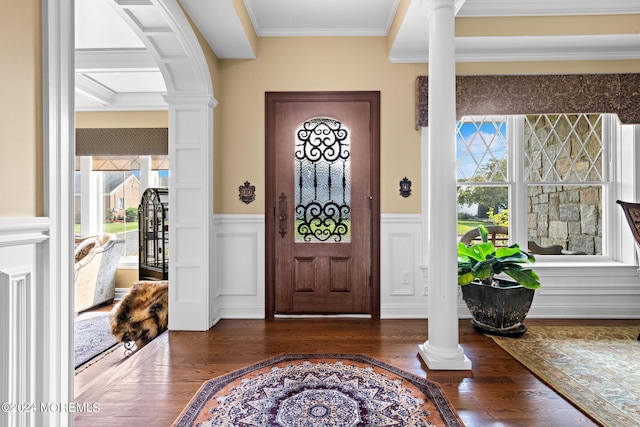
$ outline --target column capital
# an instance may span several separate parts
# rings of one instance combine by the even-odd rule
[[[451,8],[455,10],[456,0],[426,0],[427,3],[431,10],[435,10],[443,8]]]
[[[180,94],[178,95],[167,95],[163,97],[169,106],[174,105],[207,105],[212,108],[214,108],[218,105],[218,101],[213,96],[205,95],[198,95]]]

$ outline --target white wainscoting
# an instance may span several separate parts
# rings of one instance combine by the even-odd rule
[[[640,278],[636,266],[610,262],[606,262],[577,265],[546,263],[538,258],[535,268],[541,279],[542,287],[536,292],[529,317],[548,318],[640,318]]]
[[[573,264],[543,261],[539,257],[536,269],[544,285],[536,293],[529,317],[546,318],[640,318],[640,278],[636,266],[611,262]],[[218,292],[219,313],[221,318],[264,318],[264,279],[264,217],[260,215],[214,215],[215,244],[216,260],[215,273]],[[428,267],[423,265],[422,240],[422,217],[418,214],[383,214],[381,218],[381,319],[428,318]],[[460,297],[458,308],[459,315],[462,319],[470,317],[468,309]]]
[[[422,277],[422,272],[420,268],[422,263],[422,219],[420,214],[382,214],[381,219],[381,273],[381,318],[426,318],[428,313],[428,288]]]
[[[216,280],[218,284],[218,299],[221,318],[264,318],[265,310],[264,304],[265,288],[264,217],[260,215],[214,215],[216,265]],[[426,318],[427,296],[426,287],[421,279],[421,215],[385,215],[381,219],[381,318]]]
[[[38,335],[41,325],[49,320],[38,316],[38,303],[44,297],[41,244],[48,239],[49,220],[40,218],[0,218],[0,343],[0,379],[0,403],[27,403],[36,402],[38,390],[42,387],[43,378],[38,378],[43,337]],[[0,411],[0,425],[15,426],[32,426],[37,424],[35,411]]]
[[[215,232],[214,245],[216,255],[215,272],[215,278],[217,285],[218,307],[221,318],[265,318],[265,240],[264,233],[265,228],[263,215],[214,215]]]

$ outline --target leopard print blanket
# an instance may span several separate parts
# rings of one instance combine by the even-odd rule
[[[110,315],[111,332],[118,342],[135,342],[138,349],[145,345],[167,329],[168,321],[168,281],[140,281],[133,284],[131,289],[114,308]]]

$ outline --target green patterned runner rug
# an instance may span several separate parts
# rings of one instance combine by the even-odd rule
[[[640,326],[625,327],[605,326],[529,326],[528,332],[520,338],[490,336],[495,342],[547,384],[599,424],[605,426],[640,426],[640,343],[637,339]]]

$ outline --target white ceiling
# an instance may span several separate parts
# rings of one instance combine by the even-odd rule
[[[77,0],[76,5],[76,110],[81,111],[152,109],[167,109],[163,97],[166,87],[158,66],[139,38],[117,11],[116,0]],[[257,37],[316,36],[386,36],[398,11],[400,0],[243,0]],[[456,42],[456,61],[576,60],[583,59],[640,59],[640,34],[627,35],[579,35],[524,37],[457,37]],[[459,17],[629,14],[640,14],[640,0],[456,0]],[[222,59],[239,58],[254,59],[255,55],[243,28],[232,0],[182,0],[181,3],[218,57]],[[389,54],[391,62],[428,62],[427,0],[411,0]]]

